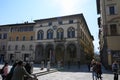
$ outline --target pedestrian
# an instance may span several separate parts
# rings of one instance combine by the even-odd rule
[[[96,79],[97,79],[96,74],[96,61],[93,59],[92,59],[90,67],[91,67],[90,70],[91,72],[92,70],[92,76],[93,80]]]
[[[114,61],[112,65],[112,69],[114,76],[114,80],[118,80],[119,68],[119,63],[118,65],[117,61]]]
[[[41,70],[45,69],[44,68],[44,61],[42,61],[41,64]]]
[[[13,75],[14,70],[17,65],[17,62],[15,62],[10,70],[10,71],[7,76],[5,80],[11,80],[11,79]]]
[[[24,67],[24,65],[23,61],[19,61],[17,64],[17,66],[15,67],[13,75],[11,80],[24,80],[24,76],[28,76],[32,78],[34,77],[28,73]]]
[[[5,80],[7,75],[8,75],[8,63],[5,63],[2,69],[3,71],[1,75],[2,76],[2,80]]]
[[[47,64],[47,71],[51,70],[50,69],[50,61],[48,61]]]
[[[25,65],[26,72],[27,71],[30,75],[32,73],[31,70],[31,66],[29,62],[28,61]]]
[[[30,74],[32,73],[31,70],[31,66],[29,62],[26,62],[25,67],[26,71]],[[30,77],[26,76],[25,75],[24,80],[26,80]]]
[[[101,77],[102,71],[101,63],[100,62],[96,62],[96,72],[97,76],[96,74],[97,78],[98,79],[102,80],[102,75]]]

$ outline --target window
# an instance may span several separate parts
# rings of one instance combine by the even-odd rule
[[[117,10],[118,12],[117,7],[116,5],[108,5],[106,9],[107,14],[109,15],[113,15],[117,14]]]
[[[47,39],[53,39],[53,30],[49,29],[47,32]]]
[[[72,27],[71,27],[67,29],[69,30],[67,32],[68,38],[74,38],[75,36],[75,29]]]
[[[18,45],[16,45],[15,48],[15,50],[18,50]]]
[[[73,23],[73,20],[69,20],[69,24]]]
[[[11,50],[11,46],[9,44],[8,48],[9,52]]]
[[[59,21],[58,24],[62,25],[64,23],[61,21]]]
[[[110,31],[111,35],[117,35],[117,25],[115,24],[111,24],[110,27]]]
[[[4,33],[3,35],[3,39],[7,39],[7,33]]]
[[[57,31],[57,39],[63,39],[64,35],[64,32],[62,28],[59,28]]]
[[[2,50],[5,50],[5,45],[3,45],[2,48]]]
[[[19,39],[18,35],[16,38],[16,41],[20,40]]]
[[[2,39],[2,34],[0,34],[0,39]]]
[[[22,40],[25,41],[26,39],[26,37],[24,35]]]
[[[27,28],[29,28],[29,31],[33,31],[33,27],[32,26]]]
[[[110,15],[114,15],[115,13],[115,7],[114,6],[110,6],[109,9],[109,11]]]
[[[29,50],[33,50],[33,46],[31,44],[29,47]]]
[[[37,39],[40,40],[44,39],[43,38],[43,37],[44,34],[42,30],[39,30],[37,35]]]
[[[33,36],[32,37],[31,35],[30,40],[33,40]]]
[[[25,46],[23,44],[21,50],[25,51],[23,50],[25,50]]]
[[[48,26],[51,26],[52,24],[52,22],[50,22],[49,21]]]

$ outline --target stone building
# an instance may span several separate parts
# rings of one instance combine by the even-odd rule
[[[119,44],[120,38],[120,0],[96,0],[97,4],[97,13],[101,15],[100,16],[98,19],[99,31],[99,37],[100,43],[99,41],[100,47],[100,51],[101,59],[103,63],[106,67],[111,66],[111,65],[114,60],[118,60],[120,63],[120,42]]]
[[[33,61],[37,63],[39,63],[44,60],[45,62],[45,63],[49,60],[52,64],[59,62],[57,61],[61,61],[65,65],[68,61],[72,63],[72,64],[76,64],[78,61],[82,63],[84,63],[88,60],[91,60],[91,57],[92,59],[94,54],[93,37],[90,32],[84,17],[83,14],[76,14],[74,15],[62,16],[58,17],[48,18],[46,19],[34,20],[34,23],[30,23],[16,24],[7,25],[9,29],[8,36],[7,49],[6,60],[14,60],[21,59],[26,61],[27,60]],[[0,28],[2,28],[1,26]]]
[[[87,25],[85,20],[82,14],[76,14],[78,15],[73,15],[57,17],[45,19],[35,20],[35,24],[36,23],[34,27],[35,33],[35,46],[36,44],[35,51],[35,61],[38,62],[42,60],[46,61],[49,60],[53,63],[60,61],[63,61],[63,63],[67,63],[69,61],[75,63],[79,61],[84,62],[85,59],[89,58],[91,59],[94,53],[94,47],[92,41],[93,41],[93,37],[90,32]]]

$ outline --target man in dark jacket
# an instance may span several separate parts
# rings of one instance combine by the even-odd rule
[[[119,69],[119,65],[118,65],[117,61],[114,61],[112,65],[112,70],[114,74],[114,80],[118,80]]]
[[[25,75],[30,77],[33,78],[33,76],[29,74],[26,70],[23,65],[23,61],[19,61],[17,64],[17,66],[15,67],[13,75],[11,80],[24,80],[24,77]]]

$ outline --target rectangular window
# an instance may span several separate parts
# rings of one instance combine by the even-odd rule
[[[52,22],[50,22],[49,21],[48,26],[51,26],[52,24]]]
[[[63,24],[62,21],[57,22],[61,25]]]
[[[0,34],[0,39],[2,39],[2,34]]]
[[[33,36],[32,37],[31,35],[30,40],[33,40]]]
[[[4,34],[3,35],[3,39],[7,39],[7,33],[6,33]]]
[[[110,31],[111,35],[117,35],[117,25],[115,24],[111,24],[110,27]]]
[[[73,20],[69,20],[69,24],[73,23]]]
[[[114,15],[115,13],[115,7],[114,6],[110,6],[109,9],[109,11],[110,15]]]

